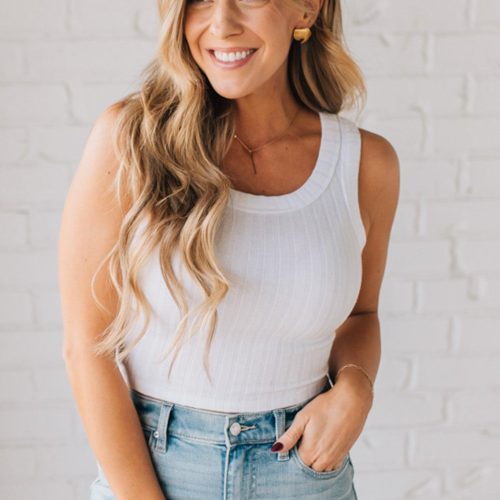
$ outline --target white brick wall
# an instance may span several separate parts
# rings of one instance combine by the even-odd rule
[[[363,432],[351,451],[359,500],[492,500],[500,497],[500,4],[495,0],[343,0],[345,29],[350,49],[366,75],[369,99],[359,125],[387,137],[397,149],[401,163],[401,197],[393,232],[380,306],[383,355],[376,385],[376,399]],[[157,26],[155,1],[123,0],[44,0],[0,1],[0,373],[0,495],[1,499],[84,500],[96,469],[65,375],[61,352],[62,335],[56,274],[56,246],[62,205],[88,133],[97,114],[137,85],[138,75],[153,54]]]

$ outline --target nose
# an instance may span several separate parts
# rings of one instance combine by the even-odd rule
[[[223,0],[214,2],[212,9],[212,12],[209,31],[211,35],[220,39],[226,38],[232,34],[236,34],[241,32],[239,20],[240,12],[238,8],[232,0]]]

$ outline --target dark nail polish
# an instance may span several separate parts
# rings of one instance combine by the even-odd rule
[[[283,444],[281,442],[277,442],[272,446],[271,451],[274,452],[281,450],[283,448]]]

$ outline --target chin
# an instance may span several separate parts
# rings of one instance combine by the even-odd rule
[[[233,89],[225,87],[220,87],[213,83],[215,82],[210,81],[212,87],[216,93],[225,98],[234,100],[236,99],[243,98],[251,93],[246,89],[236,86]]]

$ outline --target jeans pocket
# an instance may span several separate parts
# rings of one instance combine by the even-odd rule
[[[317,471],[308,465],[304,463],[298,451],[298,443],[296,443],[294,447],[290,451],[293,459],[298,467],[304,472],[308,475],[314,478],[321,479],[327,479],[336,477],[341,475],[347,468],[350,462],[349,452],[347,453],[343,460],[342,464],[337,468],[333,470],[327,471]]]

